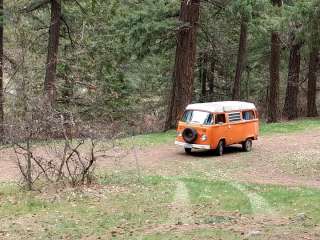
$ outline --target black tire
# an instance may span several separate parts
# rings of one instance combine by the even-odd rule
[[[191,154],[192,152],[192,148],[185,148],[185,153],[187,154]]]
[[[248,152],[250,152],[252,149],[252,140],[251,139],[247,139],[246,141],[242,143],[242,147],[243,151]]]
[[[215,154],[218,156],[222,156],[223,154],[225,145],[223,140],[220,140],[216,149],[215,150]]]
[[[185,141],[185,142],[190,143],[192,143],[197,139],[198,135],[197,131],[193,128],[185,128],[182,133],[182,136]]]

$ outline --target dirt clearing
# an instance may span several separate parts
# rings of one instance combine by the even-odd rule
[[[147,148],[138,148],[122,159],[99,159],[98,168],[101,172],[101,186],[50,193],[26,193],[21,190],[12,190],[10,186],[3,184],[0,194],[0,239],[19,239],[23,234],[30,239],[144,239],[148,240],[169,239],[320,239],[320,211],[318,206],[320,199],[320,148],[318,144],[320,137],[320,130],[292,134],[264,136],[254,143],[253,151],[248,153],[242,151],[240,146],[228,147],[223,157],[217,157],[211,152],[195,152],[191,155],[186,155],[182,149],[171,144],[160,144]],[[15,163],[15,155],[11,149],[1,150],[0,161],[1,181],[9,181],[17,179],[18,172]],[[113,177],[103,176],[104,172],[112,173]],[[46,154],[38,147],[38,154]]]
[[[114,170],[136,170],[138,166],[143,173],[155,175],[174,176],[185,176],[196,175],[212,179],[223,179],[244,182],[250,182],[262,184],[276,184],[292,186],[297,186],[320,187],[320,130],[317,129],[312,131],[279,135],[264,136],[254,143],[253,151],[249,153],[242,152],[240,147],[236,146],[227,148],[225,155],[221,157],[216,157],[212,152],[196,152],[191,155],[186,155],[182,148],[174,146],[173,144],[156,145],[147,149],[139,149],[123,159],[115,161],[111,159],[100,159],[98,164],[101,169]],[[0,151],[0,181],[6,181],[15,180],[18,175],[18,170],[16,164],[16,158],[14,152],[10,149]]]

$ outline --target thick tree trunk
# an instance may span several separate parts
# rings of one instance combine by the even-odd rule
[[[288,71],[288,75],[287,86],[285,102],[283,113],[283,116],[287,117],[290,121],[298,117],[298,100],[299,86],[300,64],[301,57],[300,53],[300,49],[302,45],[299,41],[298,43],[293,43],[291,47],[290,52]],[[293,37],[292,42],[294,42],[295,37],[293,34],[292,39]]]
[[[208,76],[208,82],[209,90],[208,94],[209,94],[210,101],[213,101],[214,97],[215,74],[215,59],[212,59],[210,65],[210,70]]]
[[[0,0],[0,142],[3,142],[5,134],[4,133],[4,92],[3,85],[4,87],[3,72],[3,16],[4,18],[3,9],[3,0]]]
[[[51,0],[51,18],[49,34],[48,50],[46,66],[46,72],[44,86],[44,94],[47,102],[52,106],[54,105],[56,98],[56,70],[58,54],[59,44],[59,39],[61,20],[60,22],[61,14],[61,0]]]
[[[169,105],[169,109],[165,128],[168,129],[175,127],[178,121],[182,116],[186,106],[192,101],[194,77],[194,67],[196,60],[196,37],[197,25],[199,18],[200,4],[200,0],[184,0],[181,2],[180,21],[184,24],[180,28],[177,34],[177,42],[175,64],[173,75],[173,81]]]
[[[268,108],[268,114],[267,121],[271,123],[272,122],[276,122],[278,121],[279,113],[279,102],[280,80],[280,54],[281,48],[280,36],[279,32],[275,31],[271,33],[271,46],[270,69],[270,81],[269,85]],[[282,0],[272,0],[273,5],[276,6],[281,7],[282,5]]]
[[[319,48],[314,47],[310,52],[309,63],[308,84],[307,108],[307,113],[308,117],[314,117],[318,116],[317,106],[316,105],[317,85],[317,72],[319,64]]]
[[[268,108],[268,122],[276,122],[278,121],[279,109],[279,102],[280,80],[280,75],[279,71],[280,59],[280,42],[279,33],[277,32],[273,32],[271,38],[271,49],[270,70],[270,83],[269,87]]]
[[[248,28],[246,20],[242,17],[241,24],[240,32],[239,47],[237,61],[237,65],[235,75],[233,88],[232,99],[235,100],[240,100],[241,88],[241,79],[243,71],[245,67],[246,58],[247,46],[247,36]]]

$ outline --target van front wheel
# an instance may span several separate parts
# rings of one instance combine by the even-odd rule
[[[250,152],[252,149],[252,140],[251,139],[247,139],[246,141],[242,143],[242,147],[243,151],[248,152]]]
[[[222,141],[219,141],[218,145],[215,151],[215,154],[218,156],[222,156],[224,151],[224,141],[220,140]]]
[[[192,148],[185,148],[185,153],[187,154],[191,154],[192,150]]]

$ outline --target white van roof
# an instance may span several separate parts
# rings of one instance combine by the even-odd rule
[[[188,105],[186,109],[189,110],[199,110],[213,112],[222,112],[235,111],[248,110],[252,110],[256,109],[255,105],[253,103],[236,101],[224,101],[222,102],[218,102],[202,103],[192,104]]]

